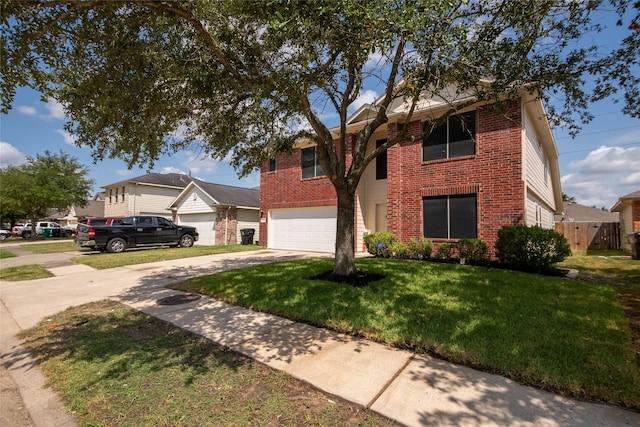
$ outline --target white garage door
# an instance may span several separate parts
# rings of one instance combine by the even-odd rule
[[[284,209],[275,209],[270,211],[268,234],[268,248],[298,250],[318,252],[335,252],[335,246],[337,207],[298,208]]]
[[[192,226],[196,227],[199,234],[199,238],[195,245],[215,245],[215,235],[214,226],[215,228],[214,214],[209,213],[207,214],[182,214],[179,218],[179,224],[184,225]]]

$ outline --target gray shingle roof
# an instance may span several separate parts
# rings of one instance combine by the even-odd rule
[[[555,222],[619,222],[619,215],[618,213],[582,205],[565,201],[563,204],[563,215],[555,215]]]
[[[252,207],[259,207],[259,189],[238,187],[226,185],[210,183],[195,179],[193,179],[194,183],[196,184],[204,191],[221,205]]]
[[[102,187],[104,188],[110,186],[119,185],[123,183],[134,183],[154,185],[179,188],[184,188],[194,179],[187,175],[175,173],[168,173],[164,174],[158,173],[149,173],[137,177],[128,179],[118,182],[109,184]]]

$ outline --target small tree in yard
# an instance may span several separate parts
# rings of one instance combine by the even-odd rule
[[[628,113],[638,115],[637,34],[632,32],[619,51],[600,53],[596,47],[580,44],[600,29],[592,14],[610,4],[621,17],[631,0],[525,0],[286,1],[255,2],[246,0],[138,1],[6,0],[1,5],[2,68],[1,91],[3,110],[10,108],[17,85],[28,85],[61,102],[72,121],[66,128],[76,136],[78,144],[93,147],[95,159],[119,156],[131,166],[152,164],[160,156],[195,144],[212,157],[221,159],[229,155],[241,174],[248,173],[279,153],[291,151],[294,143],[304,138],[316,144],[318,160],[336,192],[338,213],[334,275],[349,275],[355,271],[354,218],[356,189],[367,166],[380,154],[399,141],[409,139],[408,125],[424,94],[442,96],[451,108],[427,119],[426,133],[460,109],[476,102],[493,103],[498,112],[506,99],[517,97],[522,89],[544,96],[546,92],[565,102],[548,112],[566,120],[577,110],[588,118],[587,102],[620,90],[627,94]],[[365,150],[374,132],[388,121],[387,108],[397,99],[405,100],[405,118],[398,134],[370,153]],[[368,88],[380,96],[371,120],[351,137],[347,131],[349,108]],[[593,96],[584,90],[583,75],[604,76]],[[331,112],[337,120],[335,133],[321,119]]]
[[[10,166],[1,170],[0,197],[2,201],[2,207],[8,206],[16,211],[21,212],[29,218],[32,226],[31,237],[36,238],[36,222],[49,214],[52,209],[65,210],[72,205],[85,206],[93,181],[86,178],[89,169],[80,165],[77,160],[63,153],[56,155],[46,151],[41,155],[37,155],[35,159],[28,157],[26,163],[20,166]]]

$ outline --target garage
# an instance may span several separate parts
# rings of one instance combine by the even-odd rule
[[[195,245],[215,245],[215,213],[200,213],[198,214],[182,214],[179,218],[179,224],[196,227],[199,234],[199,238]]]
[[[337,209],[334,205],[326,207],[275,209],[269,211],[268,240],[268,247],[275,249],[300,250],[305,251],[335,253],[336,224],[337,220]]]

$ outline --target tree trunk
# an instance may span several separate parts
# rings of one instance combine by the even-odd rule
[[[334,263],[333,274],[337,275],[348,276],[356,271],[355,261],[354,224],[355,218],[355,194],[351,194],[347,189],[336,189],[338,202],[337,217],[336,250]]]

